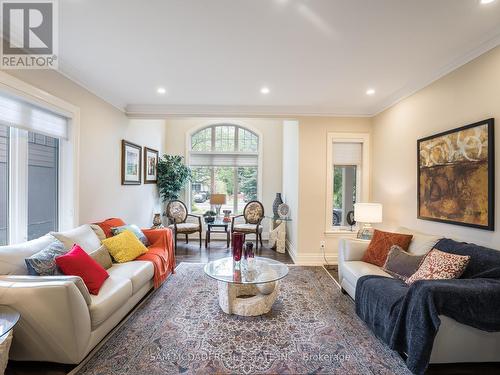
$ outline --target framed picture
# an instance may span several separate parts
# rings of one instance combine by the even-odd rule
[[[158,157],[159,153],[156,150],[144,147],[144,183],[147,184],[152,183],[157,183],[157,175]]]
[[[141,174],[142,152],[142,147],[133,143],[129,142],[125,140],[122,140],[122,185],[141,185]]]
[[[494,231],[494,118],[479,122],[458,128],[421,139],[417,140],[418,166],[418,218]]]

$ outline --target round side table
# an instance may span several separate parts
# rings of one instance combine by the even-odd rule
[[[8,362],[9,356],[9,351],[13,337],[12,329],[16,325],[20,318],[20,313],[8,306],[0,305],[0,374],[4,373]]]

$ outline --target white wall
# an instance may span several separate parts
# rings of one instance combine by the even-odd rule
[[[500,47],[497,47],[380,114],[373,119],[374,128],[373,137],[373,175],[372,184],[373,200],[383,203],[384,215],[384,228],[394,228],[401,225],[444,236],[454,237],[500,249],[500,230],[494,232],[417,219],[417,139],[485,119],[494,117],[499,127],[500,113]],[[496,209],[495,222],[498,229],[500,220],[498,202],[500,183],[498,169],[500,162],[499,140],[500,135],[497,130],[495,137],[496,153]]]
[[[281,192],[282,186],[282,143],[283,139],[282,128],[282,121],[278,119],[250,118],[215,118],[193,117],[166,118],[166,138],[165,153],[186,156],[188,144],[188,138],[195,130],[212,124],[223,123],[231,123],[240,125],[249,128],[261,136],[260,141],[262,144],[262,149],[260,157],[262,158],[262,189],[261,193],[262,201],[265,207],[266,215],[272,215],[272,205],[277,192]],[[268,232],[269,226],[269,221],[263,225],[265,232]]]
[[[120,217],[129,223],[134,223],[141,226],[151,226],[153,210],[158,201],[157,186],[152,184],[133,186],[121,186],[121,140],[126,139],[137,144],[162,151],[165,143],[165,129],[163,120],[129,120],[123,112],[105,102],[77,84],[54,71],[42,70],[29,70],[15,71],[6,72],[78,107],[81,112],[80,132],[79,185],[79,223],[86,223],[101,220],[110,217]]]
[[[292,121],[288,120],[283,122],[283,161],[282,165],[283,195],[283,201],[289,205],[290,209],[290,215],[291,221],[287,223],[287,248],[292,257],[296,259],[297,255],[299,220],[299,157],[299,125],[298,121]]]

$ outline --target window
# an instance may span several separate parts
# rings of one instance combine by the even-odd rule
[[[37,238],[51,231],[57,230],[58,226],[58,139],[40,134],[30,132],[28,136],[28,240]]]
[[[226,203],[220,210],[230,210],[234,213],[241,213],[247,202],[258,198],[258,165],[259,137],[253,132],[240,126],[231,124],[220,124],[211,126],[198,131],[191,136],[190,159],[190,164],[193,174],[190,197],[191,211],[199,214],[210,210],[210,194],[215,193],[221,193],[226,195]]]
[[[0,245],[4,245],[8,244],[8,212],[9,214],[8,205],[8,191],[9,181],[8,176],[9,166],[8,162],[9,148],[9,134],[8,127],[0,125]]]
[[[369,153],[369,136],[365,134],[357,134],[329,133],[328,138],[328,161],[327,198],[326,231],[350,230],[351,228],[347,220],[349,213],[354,210],[354,203],[368,201]]]
[[[0,93],[0,244],[16,243],[37,238],[59,228],[59,178],[60,142],[66,140],[67,134],[67,119],[23,101],[8,96]]]

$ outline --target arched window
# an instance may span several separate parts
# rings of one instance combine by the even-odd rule
[[[210,194],[226,194],[226,204],[222,206],[222,210],[230,210],[234,213],[241,213],[247,201],[258,199],[258,184],[259,136],[253,132],[239,125],[227,124],[217,124],[199,130],[191,136],[189,163],[193,173],[193,177],[191,185],[191,211],[200,214],[210,210]]]

